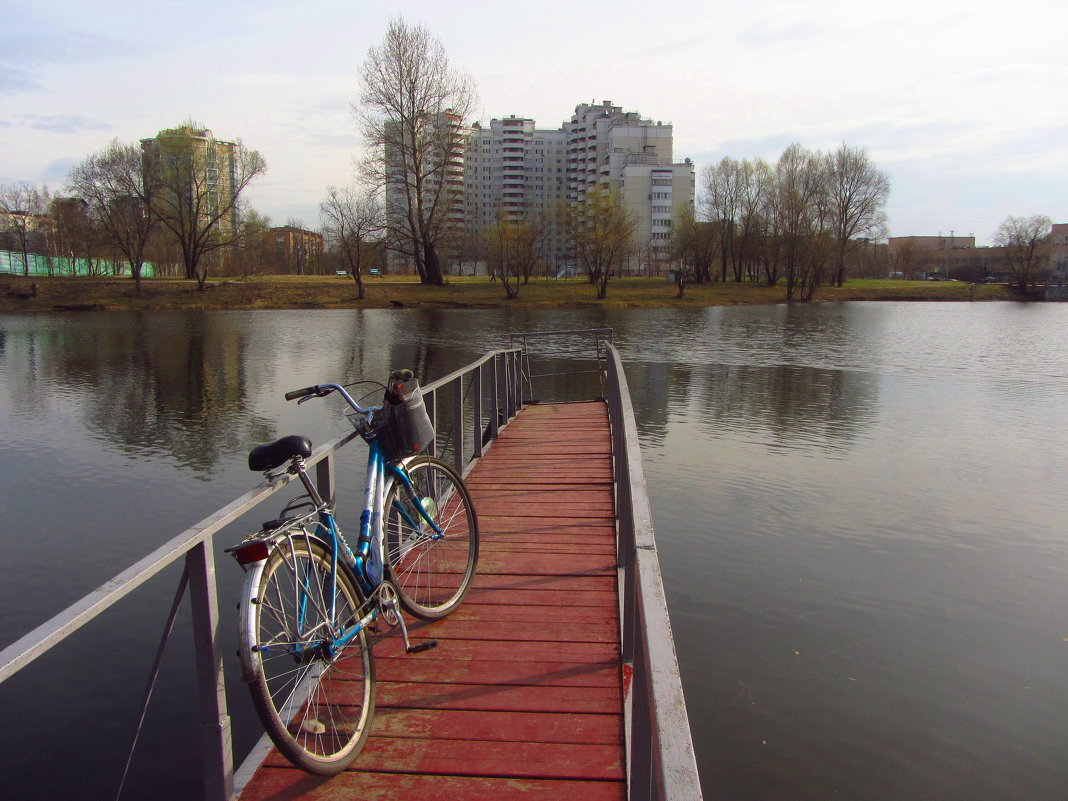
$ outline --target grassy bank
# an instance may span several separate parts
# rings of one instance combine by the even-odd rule
[[[260,276],[249,278],[221,278],[210,282],[202,292],[193,280],[155,279],[142,281],[142,297],[136,297],[131,279],[97,278],[63,278],[0,276],[0,311],[156,310],[338,308],[389,308],[399,304],[405,308],[572,307],[602,306],[625,307],[677,307],[777,303],[785,301],[784,289],[750,284],[720,283],[688,286],[680,299],[675,286],[663,279],[627,278],[611,281],[606,300],[597,301],[593,287],[583,280],[538,279],[521,288],[518,299],[508,300],[501,285],[484,278],[452,278],[445,287],[424,287],[413,279],[386,277],[365,279],[366,299],[357,300],[357,288],[351,279],[332,276]],[[860,279],[848,282],[843,288],[821,287],[816,294],[815,301],[874,300],[916,300],[939,301],[1004,300],[1011,298],[1004,287],[950,282],[900,281]]]

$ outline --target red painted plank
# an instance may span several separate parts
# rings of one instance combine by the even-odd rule
[[[354,765],[358,770],[415,773],[426,775],[463,775],[489,777],[622,780],[622,748],[617,745],[603,745],[508,742],[479,742],[470,740],[393,738],[378,736],[369,739]],[[275,751],[267,761],[268,765],[283,766],[288,763]]]
[[[615,555],[603,554],[576,555],[563,553],[541,553],[521,551],[506,553],[490,551],[484,555],[480,554],[479,569],[491,573],[509,572],[515,574],[545,575],[549,574],[559,576],[614,575],[616,568]]]
[[[487,621],[521,623],[539,622],[544,623],[548,618],[557,624],[582,623],[605,623],[616,624],[615,616],[611,614],[614,598],[606,592],[603,603],[595,606],[574,606],[567,598],[559,597],[552,609],[522,605],[486,605],[466,602],[441,623],[431,624],[427,628],[432,634],[433,626],[442,625],[447,622],[466,621]],[[408,629],[414,631],[419,624],[414,622]]]
[[[577,541],[604,536],[614,536],[615,532],[614,523],[595,518],[521,518],[505,514],[491,514],[484,512],[479,515],[481,541],[490,542],[508,539],[510,535],[521,534],[536,542],[542,536],[565,535]],[[545,542],[552,542],[551,538]]]
[[[606,620],[594,623],[542,624],[522,623],[518,626],[515,622],[447,620],[424,630],[416,626],[409,626],[410,631],[418,632],[423,636],[439,639],[485,639],[501,641],[582,642],[592,642],[609,641],[616,637],[618,629],[615,621]]]
[[[465,604],[522,604],[534,606],[548,606],[555,607],[559,605],[560,593],[535,589],[503,588],[473,588],[465,598]],[[568,593],[568,601],[575,605],[600,606],[604,603],[605,591],[595,590],[573,590]],[[614,602],[615,596],[611,596]]]
[[[614,533],[614,524],[601,518],[587,517],[559,517],[546,516],[534,518],[516,516],[508,510],[492,511],[476,506],[480,511],[478,515],[481,539],[488,541],[503,534],[522,533],[532,534],[556,532],[583,535],[587,533],[594,534]]]
[[[433,660],[399,659],[391,660],[388,669],[389,681],[433,683],[475,683],[482,684],[544,687],[549,686],[618,688],[620,677],[620,667],[610,662],[597,663],[563,662],[464,660],[450,660],[438,655]]]
[[[480,712],[457,710],[420,710],[385,708],[375,714],[372,729],[372,736],[444,738],[489,741],[507,741],[622,745],[624,741],[622,721],[611,715]]]
[[[578,591],[616,592],[616,575],[563,575],[559,576],[513,573],[505,571],[495,573],[479,571],[472,583],[472,590],[490,589],[538,590],[556,593]]]
[[[509,553],[513,552],[542,554],[548,549],[557,554],[570,554],[578,556],[585,554],[607,554],[614,557],[615,553],[615,538],[606,536],[601,541],[585,543],[579,543],[562,538],[547,543],[538,537],[527,537],[523,539],[498,537],[492,543],[481,543],[480,548],[480,553]]]
[[[553,642],[505,642],[482,640],[450,640],[441,644],[437,649],[413,655],[404,653],[401,638],[397,634],[375,642],[374,655],[381,672],[390,669],[384,663],[391,659],[425,661],[432,662],[441,655],[451,660],[534,661],[565,663],[579,660],[593,663],[602,663],[612,660],[618,663],[620,658],[619,643]],[[387,672],[382,672],[381,676],[388,676]],[[422,639],[416,635],[415,640]]]
[[[444,684],[377,681],[377,704],[386,707],[512,711],[571,713],[622,714],[622,692],[616,688],[586,687],[559,687],[463,684]]]
[[[300,798],[309,801],[400,801],[408,799],[423,801],[573,801],[624,801],[626,790],[626,782],[530,780],[519,782],[511,779],[447,776],[419,776],[408,774],[382,774],[348,771],[331,779],[310,776],[300,771],[291,769],[265,768],[257,774],[257,786],[242,793],[242,801],[293,801]]]

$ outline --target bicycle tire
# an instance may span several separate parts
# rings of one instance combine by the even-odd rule
[[[414,505],[416,499],[402,482],[394,478],[386,492],[384,530],[387,575],[396,588],[402,607],[416,618],[437,621],[452,612],[461,602],[469,589],[477,566],[479,546],[477,517],[466,486],[461,476],[451,465],[435,457],[421,456],[405,461],[404,467],[418,496],[440,530],[441,536],[420,516]]]
[[[242,663],[255,707],[263,725],[277,748],[292,764],[310,773],[330,775],[340,772],[356,758],[366,739],[374,712],[375,673],[373,655],[363,630],[336,654],[326,658],[314,646],[326,636],[329,616],[328,591],[331,560],[329,548],[314,540],[293,538],[281,541],[266,560],[257,565],[246,578],[239,629]],[[337,574],[335,620],[346,626],[359,619],[362,597],[348,571],[339,566]]]

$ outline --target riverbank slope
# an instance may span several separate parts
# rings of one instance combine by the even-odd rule
[[[577,308],[595,306],[634,307],[678,307],[784,303],[785,288],[733,283],[690,284],[680,299],[675,285],[661,278],[624,278],[611,281],[605,300],[596,300],[594,288],[584,280],[535,279],[520,288],[518,299],[508,300],[501,284],[482,278],[451,278],[445,287],[427,287],[408,277],[365,278],[366,299],[359,301],[356,284],[349,278],[330,276],[258,276],[247,278],[222,278],[208,282],[204,290],[198,290],[196,282],[176,279],[143,279],[141,297],[135,296],[133,280],[126,278],[21,277],[0,275],[0,312],[29,311],[352,308],[474,308],[514,307]],[[815,301],[892,300],[941,301],[1011,300],[1008,288],[998,285],[976,285],[959,282],[902,281],[859,279],[848,281],[843,288],[823,286],[816,291]]]

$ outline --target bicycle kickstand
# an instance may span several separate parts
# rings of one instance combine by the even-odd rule
[[[381,602],[386,614],[386,621],[400,627],[406,653],[411,654],[430,650],[438,646],[438,641],[433,639],[425,640],[415,645],[411,645],[407,628],[398,603],[395,589],[390,584],[383,584],[380,594]]]

